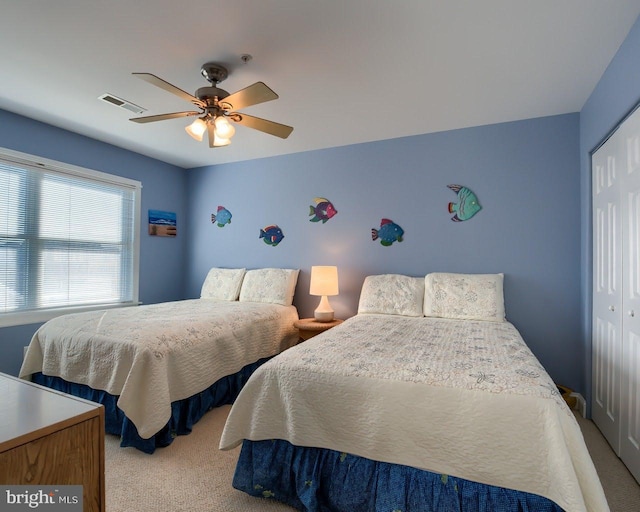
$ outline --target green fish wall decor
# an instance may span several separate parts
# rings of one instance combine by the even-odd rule
[[[465,221],[471,218],[482,209],[477,197],[474,192],[464,186],[451,184],[446,186],[458,195],[458,203],[450,202],[449,201],[448,208],[449,213],[455,213],[451,220],[455,222]]]

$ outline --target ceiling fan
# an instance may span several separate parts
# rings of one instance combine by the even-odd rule
[[[196,111],[185,111],[133,118],[129,120],[138,123],[145,123],[184,117],[199,116],[194,122],[185,129],[195,140],[202,141],[205,130],[208,134],[209,147],[227,146],[236,130],[229,121],[285,139],[293,132],[293,127],[238,112],[238,109],[277,99],[278,95],[261,81],[231,94],[216,85],[228,77],[228,70],[218,63],[208,62],[201,67],[201,75],[210,82],[210,86],[198,88],[194,96],[181,89],[150,73],[133,73],[133,75],[190,102],[200,110]]]

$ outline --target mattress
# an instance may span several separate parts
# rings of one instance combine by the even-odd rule
[[[283,439],[296,446],[325,448],[378,461],[402,465],[547,497],[568,512],[609,510],[604,494],[575,418],[560,395],[554,383],[511,323],[362,314],[276,357],[259,368],[244,387],[230,412],[220,443],[220,449],[231,449],[245,440]]]
[[[119,397],[117,405],[135,425],[141,438],[148,438],[164,427],[171,416],[171,403],[188,398],[209,387],[221,378],[237,372],[246,365],[278,353],[296,343],[299,336],[292,323],[298,318],[296,307],[263,303],[195,299],[129,308],[121,308],[65,315],[46,322],[34,335],[28,348],[20,373],[24,379],[37,372],[108,392]]]

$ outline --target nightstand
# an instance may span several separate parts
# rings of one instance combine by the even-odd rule
[[[328,322],[320,322],[315,320],[315,318],[306,318],[304,319],[300,319],[294,322],[294,325],[299,331],[300,338],[305,341],[315,336],[320,333],[325,331],[342,323],[344,321],[338,318]]]

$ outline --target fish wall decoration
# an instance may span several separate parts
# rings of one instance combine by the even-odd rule
[[[401,242],[403,241],[404,231],[401,227],[389,219],[383,218],[379,229],[371,228],[371,235],[373,242],[379,239],[382,246],[390,246],[396,241]]]
[[[320,222],[325,223],[334,216],[338,213],[333,204],[328,199],[324,198],[317,197],[314,198],[315,206],[311,205],[309,207],[309,216],[314,216],[309,220],[312,222]]]
[[[275,247],[281,242],[284,237],[282,230],[276,225],[271,225],[260,230],[259,238],[263,239],[264,243]]]
[[[450,184],[446,186],[458,195],[458,203],[450,202],[449,201],[448,208],[449,213],[455,213],[451,220],[455,222],[465,221],[471,218],[481,210],[482,208],[475,193],[466,187],[459,185]]]
[[[217,223],[218,227],[223,227],[227,224],[231,223],[232,213],[222,206],[218,206],[216,214],[211,214],[211,223]]]

